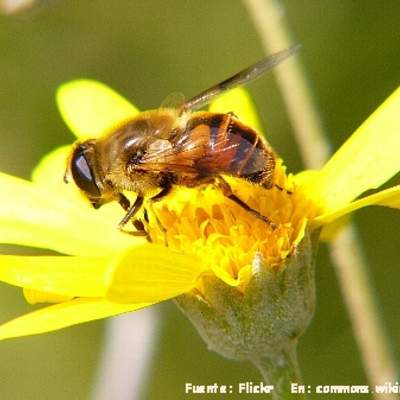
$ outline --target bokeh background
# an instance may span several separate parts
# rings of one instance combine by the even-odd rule
[[[73,138],[59,116],[55,106],[54,93],[59,84],[72,78],[89,77],[104,81],[143,109],[157,107],[170,92],[180,91],[190,96],[261,58],[263,54],[259,39],[240,0],[150,0],[90,1],[54,0],[40,3],[34,8],[15,15],[0,16],[0,170],[28,178],[33,167],[44,154],[57,146],[71,142]],[[285,0],[283,4],[296,41],[302,43],[301,57],[333,146],[338,147],[353,131],[398,85],[400,67],[399,0],[355,0]],[[104,337],[105,321],[99,321],[40,336],[0,342],[0,399],[89,399]],[[171,302],[159,307],[161,319],[159,338],[143,400],[193,398],[183,393],[185,382],[234,384],[240,381],[260,379],[257,372],[250,364],[230,362],[208,351],[193,328]],[[342,297],[326,249],[323,245],[318,258],[317,273],[318,304],[314,320],[300,343],[299,356],[306,384],[363,384],[367,383]],[[372,208],[357,213],[354,219],[363,241],[379,303],[395,353],[399,355],[400,334],[399,245],[399,213],[390,209]],[[273,78],[270,74],[249,86],[257,105],[269,141],[284,158],[290,170],[297,171],[302,166],[282,100]],[[17,289],[0,285],[0,317],[2,321],[29,310]],[[32,254],[35,250],[1,246],[2,253],[24,252]],[[224,398],[247,398],[233,394]]]

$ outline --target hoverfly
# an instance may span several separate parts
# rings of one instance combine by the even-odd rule
[[[232,113],[216,113],[205,111],[195,111],[208,103],[223,92],[236,86],[246,84],[270,70],[295,52],[299,46],[294,46],[270,56],[245,69],[178,106],[142,112],[122,126],[100,138],[87,140],[75,145],[70,157],[66,176],[71,178],[95,208],[112,201],[118,201],[126,213],[119,224],[120,229],[131,219],[136,227],[144,225],[139,221],[135,224],[135,215],[143,205],[145,196],[159,189],[149,201],[154,202],[163,199],[177,184],[192,188],[207,184],[213,184],[221,188],[223,194],[243,208],[274,227],[273,222],[250,207],[232,192],[223,175],[240,178],[263,186],[268,189],[274,186],[273,179],[276,156],[266,140],[254,130],[244,124]],[[138,195],[132,205],[122,192],[131,191]]]

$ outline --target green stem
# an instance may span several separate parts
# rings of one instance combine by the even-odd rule
[[[326,161],[330,154],[330,147],[323,130],[323,125],[321,117],[317,110],[308,82],[298,57],[294,56],[287,60],[273,71],[286,106],[287,112],[294,129],[295,137],[303,159],[308,168],[319,169]],[[292,38],[285,16],[285,8],[280,0],[243,0],[260,38],[262,45],[266,52],[271,54],[297,43]]]
[[[367,269],[365,257],[358,244],[357,231],[351,225],[342,229],[331,245],[331,257],[335,264],[336,270],[353,326],[353,330],[357,338],[360,347],[362,351],[361,355],[368,375],[373,384],[383,384],[387,382],[395,382],[398,378],[396,366],[393,358],[391,348],[384,327],[384,323],[379,310]],[[395,394],[383,394],[375,393],[375,399],[395,400],[400,397]]]
[[[280,353],[252,360],[253,365],[258,369],[262,376],[265,384],[275,386],[271,394],[273,400],[278,400],[295,399],[302,400],[306,399],[306,395],[303,393],[296,393],[295,387],[303,388],[299,366],[297,360],[297,354],[296,347],[297,343],[293,343],[291,348]]]

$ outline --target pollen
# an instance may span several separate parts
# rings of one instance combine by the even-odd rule
[[[285,259],[296,252],[297,247],[302,239],[309,220],[318,214],[318,209],[294,183],[291,175],[287,175],[282,162],[278,160],[274,175],[274,185],[270,190],[240,179],[224,177],[231,187],[233,193],[253,209],[269,219],[274,224],[269,224],[243,208],[228,198],[216,187],[212,185],[191,189],[179,187],[163,201],[153,205],[154,215],[149,224],[149,234],[153,242],[167,245],[170,249],[200,256],[211,272],[233,286],[244,288],[252,273],[253,261],[256,255],[262,258],[263,264],[274,270],[279,269]]]

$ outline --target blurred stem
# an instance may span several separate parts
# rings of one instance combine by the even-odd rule
[[[287,108],[290,119],[295,131],[297,143],[304,161],[308,168],[320,168],[329,157],[330,148],[324,134],[321,119],[314,103],[308,83],[296,57],[291,57],[274,70],[275,75]],[[243,0],[258,32],[265,51],[269,53],[277,52],[294,44],[290,37],[289,31],[285,25],[284,14],[285,10],[280,2],[272,0]]]
[[[115,317],[107,321],[107,327],[105,340],[92,394],[90,398],[94,400],[107,400],[115,398],[119,400],[137,400],[143,398],[143,394],[149,379],[149,373],[157,339],[159,318],[158,311],[155,307],[145,309]]]
[[[362,354],[367,374],[372,384],[383,384],[388,381],[394,383],[397,379],[395,363],[391,356],[390,348],[385,334],[377,305],[372,292],[371,285],[366,268],[366,262],[360,247],[355,229],[351,226],[347,226],[340,231],[335,240],[331,245],[331,255],[334,262],[348,309]],[[376,399],[399,399],[396,394],[375,394]]]
[[[307,395],[300,393],[291,393],[291,387],[292,383],[297,383],[301,386],[301,377],[297,359],[297,343],[293,344],[292,348],[270,357],[263,357],[258,359],[254,359],[253,363],[257,368],[263,377],[264,384],[275,386],[270,396],[274,400],[287,400],[292,399],[305,400]]]
[[[397,378],[397,369],[385,333],[368,275],[366,261],[363,257],[360,244],[356,232],[352,226],[348,226],[336,238],[331,245],[331,255],[348,309],[354,333],[356,337],[369,380],[372,385],[383,384],[388,381],[394,383]],[[305,165],[309,168],[320,168],[329,157],[330,147],[304,74],[298,61],[294,57],[275,70],[277,80],[280,87]],[[288,47],[293,44],[284,16],[285,12],[283,5],[277,0],[243,0],[243,1],[256,28],[266,52],[271,53]],[[375,394],[375,398],[397,399],[397,395],[391,394],[380,395]]]

